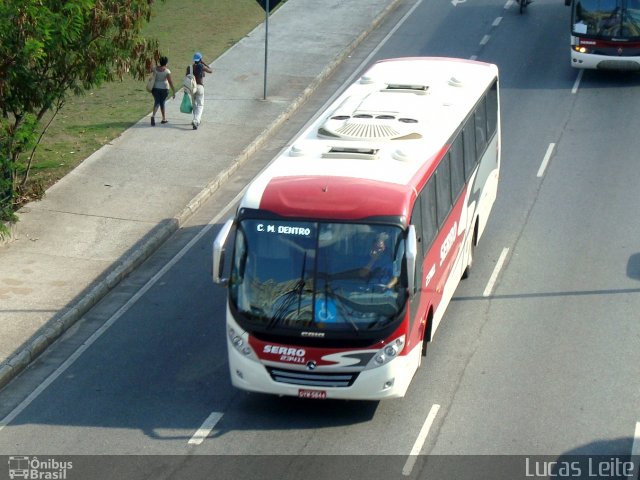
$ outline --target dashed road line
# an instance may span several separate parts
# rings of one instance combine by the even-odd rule
[[[578,90],[584,71],[583,69],[579,70],[578,74],[571,91],[572,94],[576,94]]]
[[[483,297],[487,297],[491,295],[493,289],[498,276],[509,251],[509,248],[505,247],[502,251],[498,260],[495,266],[492,274],[489,280],[483,293]]]
[[[413,468],[426,439],[430,429],[441,406],[435,403],[431,408],[415,442],[407,460],[403,468],[402,473],[405,476],[409,476]]]
[[[541,177],[543,176],[551,156],[555,147],[555,143],[550,143],[544,157],[539,169],[537,173],[537,177]]]
[[[188,442],[188,444],[195,445],[200,445],[205,440],[222,417],[224,413],[218,412],[212,412],[203,423],[202,425]]]

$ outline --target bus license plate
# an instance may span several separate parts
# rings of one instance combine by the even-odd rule
[[[316,390],[303,389],[299,389],[298,392],[298,397],[300,398],[315,399],[326,399],[327,397],[326,391]]]

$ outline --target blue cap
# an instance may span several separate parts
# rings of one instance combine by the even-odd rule
[[[200,52],[196,52],[193,57],[193,61],[197,62],[201,60],[202,58],[202,54]]]

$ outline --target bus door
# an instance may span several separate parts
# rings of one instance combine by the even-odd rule
[[[428,252],[437,234],[436,205],[435,178],[432,177],[420,192],[414,206],[411,218],[411,224],[415,225],[417,241],[417,254],[415,284],[415,289],[411,302],[411,322],[412,328],[419,322],[426,319],[429,306],[432,302],[428,292],[433,290],[433,286],[429,285],[433,272],[434,266],[425,264]],[[427,340],[430,326],[426,325],[425,337]]]

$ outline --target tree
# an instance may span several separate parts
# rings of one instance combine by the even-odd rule
[[[47,112],[57,113],[69,95],[78,95],[105,82],[121,79],[128,73],[141,80],[151,68],[153,60],[159,60],[157,40],[145,38],[141,33],[143,27],[150,20],[154,0],[0,0],[0,234],[7,232],[2,222],[15,222],[14,201],[16,193],[26,183],[34,153],[48,126],[40,123]]]

